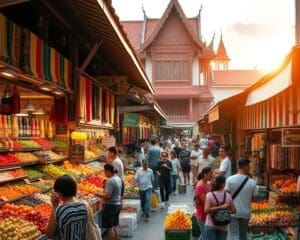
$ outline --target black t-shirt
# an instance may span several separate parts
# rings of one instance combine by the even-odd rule
[[[179,155],[180,164],[183,165],[190,165],[190,158],[191,152],[189,151],[181,151]]]
[[[172,170],[172,164],[170,160],[168,160],[165,162],[159,161],[157,168],[157,172],[158,170],[161,174],[161,177],[164,178],[168,178],[170,177],[170,173]],[[163,166],[163,164],[165,164],[166,162],[167,166],[171,169],[170,170]]]
[[[178,159],[179,157],[179,155],[182,150],[180,147],[174,147],[173,149],[177,157]]]

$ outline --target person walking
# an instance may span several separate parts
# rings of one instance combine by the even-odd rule
[[[110,164],[104,164],[104,170],[105,176],[108,178],[106,182],[105,191],[102,193],[97,193],[97,195],[104,200],[104,203],[102,213],[102,227],[107,229],[108,235],[109,240],[118,240],[117,232],[115,227],[119,225],[119,215],[121,211],[121,205],[122,185],[122,181],[116,174],[115,176],[114,166]]]
[[[214,158],[210,156],[209,151],[209,150],[208,146],[204,146],[202,150],[202,156],[199,157],[196,165],[196,169],[198,174],[201,173],[202,169],[206,167],[209,167],[214,168],[214,164],[215,160]]]
[[[198,182],[195,189],[195,195],[194,199],[196,208],[196,218],[200,229],[201,235],[199,240],[205,240],[204,231],[205,222],[206,218],[206,214],[204,210],[205,202],[207,193],[211,191],[211,186],[209,183],[211,180],[213,176],[213,169],[210,167],[204,167],[198,176]]]
[[[151,146],[149,150],[148,151],[148,164],[149,168],[153,171],[154,177],[154,189],[157,189],[159,185],[158,180],[157,169],[158,163],[160,159],[160,154],[161,154],[159,146],[156,145],[156,141],[155,139],[151,139]]]
[[[121,160],[118,156],[117,148],[113,146],[109,148],[108,149],[108,156],[109,162],[113,165],[115,172],[121,180],[124,180],[124,168],[123,164]]]
[[[190,184],[190,170],[191,172],[190,158],[191,152],[187,151],[187,147],[186,144],[183,144],[182,146],[182,150],[179,155],[179,160],[184,179],[184,184]]]
[[[172,170],[170,174],[171,175],[170,178],[171,183],[170,186],[171,191],[170,192],[174,195],[176,195],[176,183],[180,169],[180,165],[177,156],[176,158],[176,153],[173,151],[171,151],[170,154],[170,160],[172,164]]]
[[[179,158],[179,155],[182,150],[179,143],[179,140],[176,140],[175,143],[175,147],[174,145],[173,150],[176,154],[176,157]]]
[[[86,224],[88,220],[88,211],[87,207],[85,203],[81,202],[76,198],[77,190],[77,186],[76,182],[73,178],[68,175],[64,175],[58,178],[57,178],[54,184],[54,192],[51,197],[51,201],[53,206],[53,210],[51,215],[49,221],[46,231],[47,238],[62,240],[86,240],[85,232]],[[63,204],[59,205],[60,199]],[[72,231],[72,229],[77,229],[77,231]]]
[[[223,145],[219,149],[219,154],[221,158],[221,161],[220,166],[218,170],[216,170],[216,173],[220,175],[224,175],[227,178],[231,176],[232,174],[232,165],[228,155],[229,153],[229,148]]]
[[[168,157],[168,153],[166,152],[162,152],[161,156],[161,160],[158,164],[157,169],[157,173],[159,177],[160,187],[160,192],[162,204],[161,203],[161,208],[165,208],[166,204],[167,205],[169,198],[169,194],[170,178],[170,174],[172,170],[172,165],[171,161],[167,159]]]
[[[198,143],[194,144],[194,149],[192,150],[190,160],[191,158],[191,164],[193,180],[193,184],[196,185],[197,181],[198,171],[197,172],[197,167],[199,159],[202,154],[202,152]]]
[[[149,168],[148,167],[148,162],[145,158],[142,161],[142,167],[138,169],[135,175],[135,181],[138,183],[139,187],[139,191],[141,202],[141,206],[144,217],[147,219],[149,218],[150,204],[150,200],[152,189],[153,189],[154,181],[153,171]]]
[[[247,236],[248,226],[251,215],[251,203],[254,199],[255,202],[258,194],[258,190],[255,181],[249,177],[250,165],[251,161],[245,158],[240,158],[237,163],[238,167],[238,173],[232,176],[227,179],[225,188],[232,196],[235,205],[237,210],[236,214],[232,215],[232,220],[229,226],[231,237],[232,240],[248,240]]]
[[[225,176],[219,175],[214,179],[214,183],[212,187],[212,191],[206,195],[205,207],[205,211],[207,214],[205,224],[205,229],[204,231],[205,235],[205,239],[210,240],[226,240],[228,232],[228,225],[222,226],[214,224],[211,215],[220,210],[227,209],[233,214],[236,213],[236,209],[230,194],[224,191],[226,180]]]

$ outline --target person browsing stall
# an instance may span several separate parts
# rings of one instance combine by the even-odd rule
[[[124,180],[124,167],[122,162],[120,158],[118,157],[117,152],[117,148],[113,146],[109,148],[108,149],[108,157],[109,161],[113,166],[115,170],[115,172],[119,177],[122,180]]]

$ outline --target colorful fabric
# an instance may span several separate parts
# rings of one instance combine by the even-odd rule
[[[19,68],[20,67],[21,45],[21,28],[5,17],[4,15],[0,14],[0,59],[5,62]]]

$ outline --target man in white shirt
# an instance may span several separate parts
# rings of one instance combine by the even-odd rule
[[[236,214],[233,214],[231,222],[229,226],[230,230],[231,238],[233,240],[248,240],[247,236],[248,226],[251,215],[251,204],[252,200],[256,201],[256,198],[258,194],[258,190],[255,181],[249,177],[250,164],[250,160],[244,158],[240,158],[237,163],[238,167],[238,173],[230,177],[226,180],[226,184],[225,189],[230,193],[233,198],[235,206],[237,210]],[[241,190],[238,192],[239,188]]]
[[[228,147],[224,146],[221,146],[219,150],[219,154],[221,158],[221,162],[220,166],[218,170],[216,170],[216,173],[220,175],[223,175],[227,178],[232,175],[232,167],[231,162],[228,156],[229,151]]]
[[[202,148],[202,157],[201,155],[198,159],[197,166],[197,174],[199,174],[202,170],[205,167],[209,167],[213,168],[214,167],[215,159],[209,155],[209,150],[208,146],[206,146]]]
[[[197,180],[198,171],[197,170],[198,166],[198,162],[201,155],[202,155],[202,151],[201,150],[198,143],[196,144],[194,144],[194,148],[191,152],[191,157],[190,155],[191,162],[190,160],[191,164],[192,171],[193,177],[193,184],[196,184]]]
[[[150,200],[151,194],[154,184],[154,178],[153,171],[149,168],[148,167],[148,162],[145,158],[142,161],[142,167],[138,169],[135,176],[135,180],[139,185],[140,196],[141,202],[141,207],[144,215],[147,219],[149,218],[150,204]]]
[[[115,170],[115,172],[123,182],[124,178],[124,167],[122,162],[118,156],[117,153],[116,147],[112,147],[108,148],[108,158],[113,166]]]

